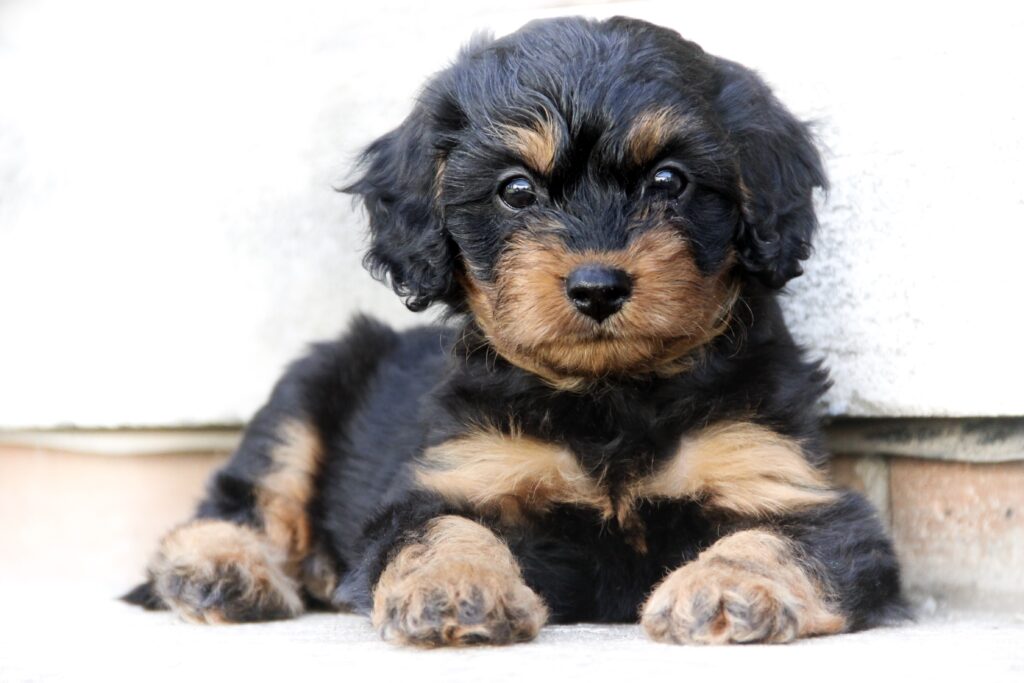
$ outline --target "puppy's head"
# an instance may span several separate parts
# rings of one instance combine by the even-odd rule
[[[568,19],[536,22],[505,38],[471,44],[453,65],[429,82],[407,121],[366,149],[364,175],[347,189],[362,196],[369,214],[372,240],[366,263],[417,311],[436,301],[472,314],[493,347],[508,360],[548,378],[563,380],[664,370],[724,330],[741,281],[750,278],[777,289],[800,272],[816,225],[811,190],[825,183],[820,161],[805,127],[781,106],[758,76],[736,64],[712,57],[674,32],[635,20],[617,18],[602,22]]]

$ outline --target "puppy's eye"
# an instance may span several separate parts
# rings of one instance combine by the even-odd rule
[[[535,203],[537,199],[533,183],[527,178],[523,176],[517,176],[506,181],[499,191],[499,195],[502,201],[511,208],[516,209],[523,209]]]
[[[670,167],[662,167],[656,171],[653,175],[650,183],[650,187],[657,192],[671,198],[675,198],[681,195],[687,186],[688,182],[685,176],[679,171]]]

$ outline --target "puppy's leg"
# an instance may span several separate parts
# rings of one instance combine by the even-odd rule
[[[673,571],[654,591],[642,609],[641,623],[654,640],[679,643],[783,643],[799,637],[836,633],[876,623],[901,612],[898,571],[892,549],[868,507],[858,498],[848,494],[835,504],[802,514],[774,525],[739,531],[723,538],[702,553],[696,560]]]
[[[313,484],[322,454],[319,435],[308,421],[276,411],[264,411],[255,419],[238,451],[227,465],[214,476],[195,519],[166,533],[147,568],[148,582],[125,598],[152,607],[169,607],[189,621],[201,623],[241,622],[287,618],[301,613],[300,576],[301,562],[309,550],[312,533],[307,508],[313,494]]]
[[[274,389],[270,401],[253,419],[235,455],[212,479],[195,519],[167,533],[147,568],[148,581],[124,597],[127,601],[150,608],[170,608],[191,622],[210,623],[266,620],[293,617],[303,610],[302,588],[323,600],[333,591],[337,564],[315,551],[319,540],[310,511],[317,495],[318,475],[335,432],[344,425],[348,412],[376,367],[377,360],[391,345],[393,334],[375,323],[360,319],[342,342],[316,346],[310,355],[295,363]]]
[[[383,570],[373,592],[372,622],[384,639],[398,643],[425,646],[514,643],[534,639],[547,617],[547,611],[542,601],[523,581],[518,565],[507,545],[483,525],[455,515],[443,515],[430,521],[419,536],[398,551]]]

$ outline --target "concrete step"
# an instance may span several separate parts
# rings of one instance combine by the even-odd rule
[[[930,617],[896,627],[801,641],[786,646],[688,647],[655,643],[646,638],[638,625],[603,625],[583,624],[545,627],[535,642],[508,647],[483,647],[427,651],[393,646],[381,641],[366,619],[358,615],[312,613],[295,620],[225,626],[202,626],[184,623],[166,612],[148,613],[114,601],[93,586],[46,585],[37,592],[19,585],[17,593],[0,586],[4,614],[0,622],[0,681],[46,683],[53,681],[156,682],[209,681],[415,681],[419,683],[519,683],[526,681],[642,682],[681,679],[692,681],[910,681],[974,681],[1019,683],[1024,677],[1024,620],[1008,615],[962,615]]]

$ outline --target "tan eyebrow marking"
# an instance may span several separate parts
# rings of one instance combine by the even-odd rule
[[[634,119],[626,136],[627,150],[633,162],[639,165],[644,165],[653,161],[671,137],[692,124],[692,118],[681,114],[675,109],[670,107],[644,111]]]
[[[499,134],[501,139],[506,145],[520,156],[524,162],[534,170],[547,175],[551,173],[557,158],[561,137],[560,129],[550,116],[545,115],[539,118],[533,127],[529,127],[510,125],[503,125],[499,127]]]

